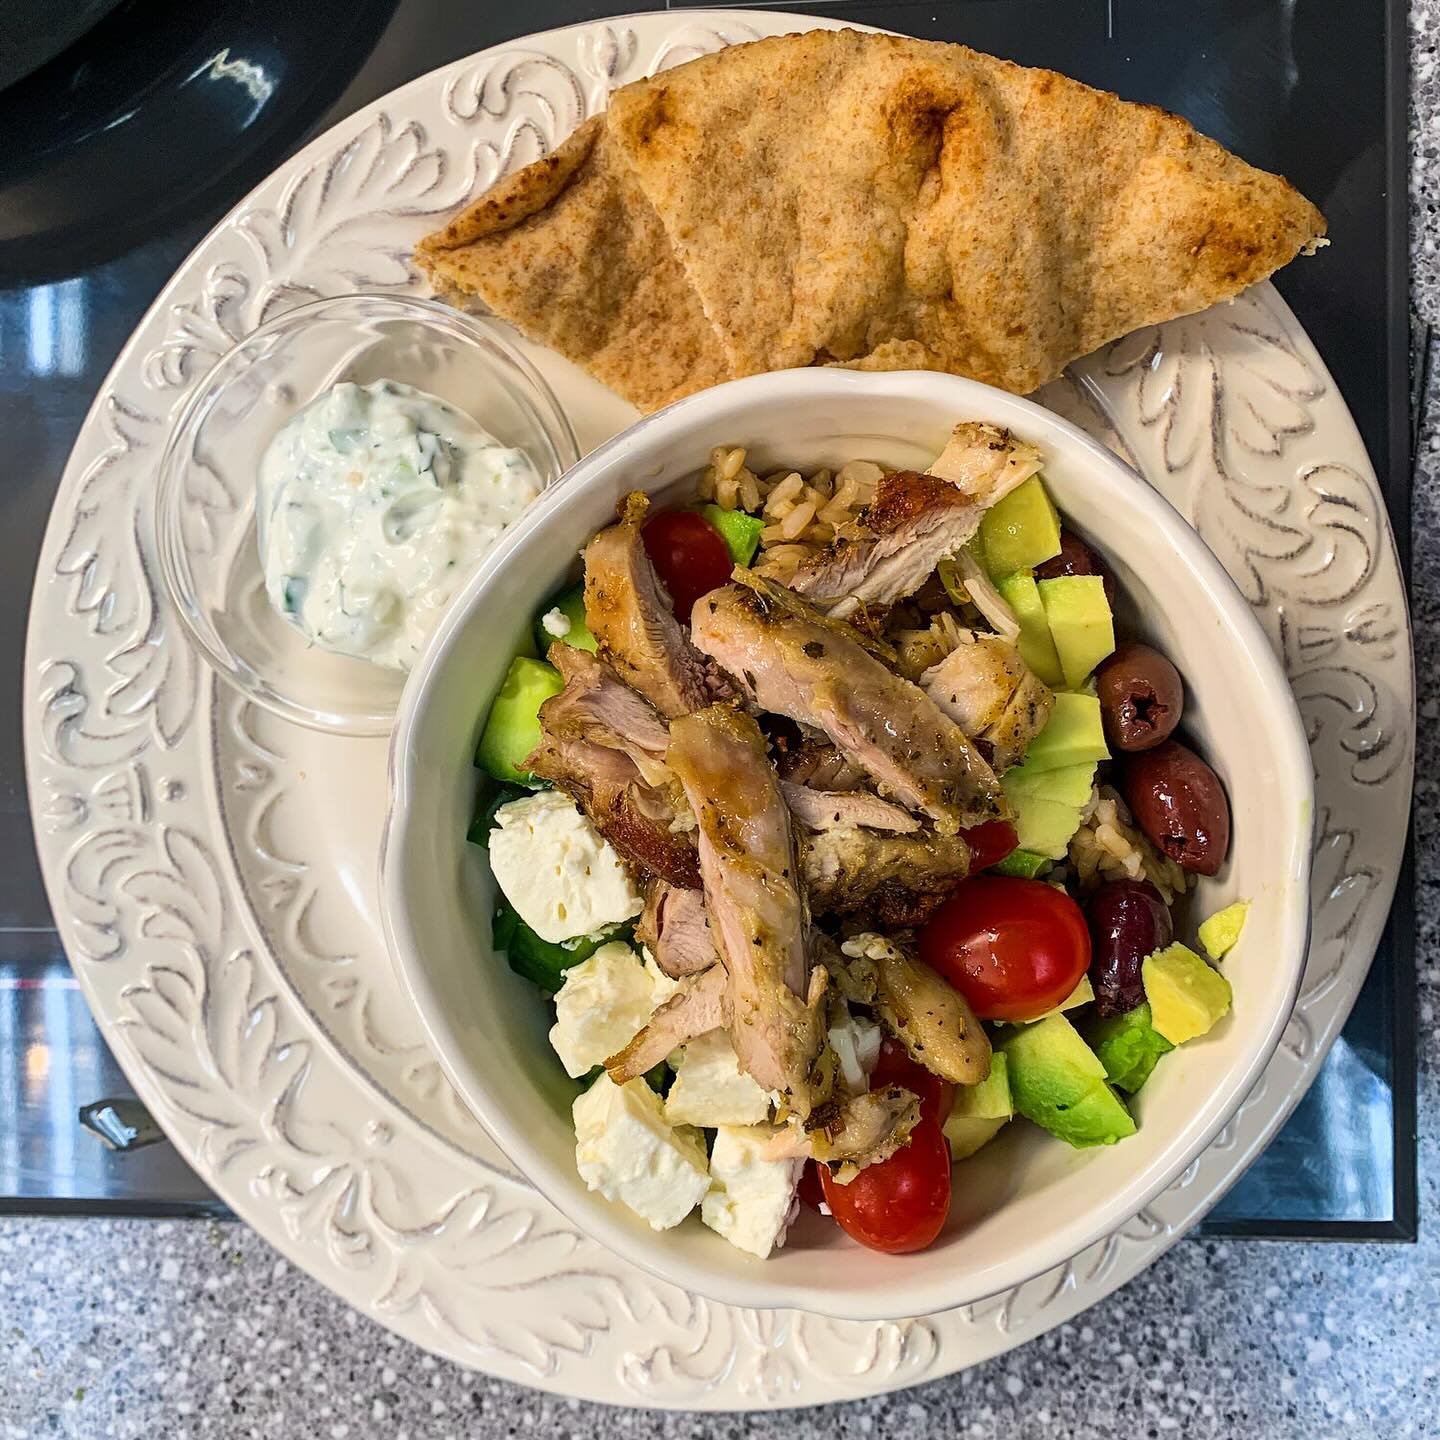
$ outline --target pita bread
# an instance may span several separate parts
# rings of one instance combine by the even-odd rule
[[[648,411],[729,377],[717,338],[672,251],[664,231],[608,137],[603,115],[586,121],[552,154],[501,180],[440,231],[420,242],[415,259],[440,294],[452,299],[476,295],[526,335],[575,361],[640,408]]]
[[[959,46],[847,31],[818,31],[736,46],[627,87],[612,97],[608,127],[672,243],[737,375],[830,361],[877,369],[945,369],[1024,394],[1056,376],[1071,360],[1144,325],[1204,308],[1262,279],[1324,235],[1324,217],[1283,179],[1252,168],[1171,114],[1100,92],[1052,72],[1024,68]]]

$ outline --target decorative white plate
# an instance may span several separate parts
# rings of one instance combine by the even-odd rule
[[[622,1263],[579,1234],[513,1171],[445,1083],[390,970],[376,917],[376,864],[385,789],[385,742],[334,739],[292,727],[245,703],[198,665],[158,593],[150,545],[153,475],[169,418],[216,357],[265,318],[317,294],[418,288],[406,261],[413,242],[482,186],[549,149],[622,82],[726,44],[826,22],[748,11],[642,15],[556,31],[468,58],[405,86],[324,134],[259,187],[191,254],[138,328],[97,397],[61,483],[36,577],[23,697],[31,804],[49,893],[67,948],[97,1018],[135,1087],[202,1178],[279,1250],[361,1310],[426,1348],[497,1375],[579,1397],[652,1406],[729,1409],[835,1401],[936,1378],[1007,1349],[1082,1311],[1162,1253],[1220,1196],[1296,1105],[1349,1012],[1383,927],[1405,839],[1413,764],[1413,682],[1405,601],[1391,534],[1372,470],[1342,399],[1296,320],[1269,285],[1201,316],[1138,333],[1085,362],[1040,397],[1120,450],[1194,522],[1254,603],[1283,657],[1308,724],[1318,775],[1314,935],[1302,992],[1279,1052],[1238,1116],[1172,1189],[1125,1227],[1044,1277],[965,1310],[899,1323],[866,1324],[730,1309],[681,1293]],[[529,346],[589,448],[633,419],[633,411],[563,361]]]

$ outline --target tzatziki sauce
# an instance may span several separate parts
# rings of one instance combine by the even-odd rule
[[[505,529],[542,490],[541,479],[524,451],[504,446],[467,415],[443,399],[394,380],[338,383],[287,422],[269,444],[260,463],[256,512],[260,555],[268,597],[277,612],[319,647],[408,671],[458,585]]]

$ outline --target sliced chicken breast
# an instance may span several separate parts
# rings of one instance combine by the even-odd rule
[[[811,969],[808,941],[809,916],[801,887],[790,815],[767,757],[765,740],[754,720],[728,705],[715,705],[672,723],[668,762],[682,784],[698,822],[700,868],[709,920],[728,978],[729,1031],[742,1068],[765,1089],[782,1092],[797,1113],[808,1114],[810,1073],[822,1044],[825,971]]]
[[[933,818],[939,831],[949,833],[1006,815],[1006,803],[994,772],[961,730],[922,690],[892,672],[835,626],[819,618],[806,618],[750,589],[733,584],[700,598],[692,615],[692,637],[696,646],[723,667],[756,705],[819,730],[867,771],[885,796]]]
[[[701,972],[718,963],[718,954],[709,927],[703,895],[700,890],[678,887],[657,878],[646,887],[645,907],[636,926],[636,939],[649,950],[662,972],[674,979]]]
[[[998,773],[1017,763],[1049,719],[1054,694],[1028,669],[1015,646],[999,636],[963,631],[960,644],[947,657],[921,675],[919,683],[929,697],[982,748],[989,751],[992,768]]]
[[[810,904],[816,914],[851,914],[865,910],[885,925],[908,926],[923,923],[968,872],[971,850],[960,835],[941,836],[929,831],[907,834],[884,833],[854,825],[839,825],[801,835],[801,862]]]
[[[607,1072],[615,1084],[623,1084],[646,1073],[691,1039],[719,1028],[727,1022],[727,978],[719,966],[702,973],[683,980],[679,988],[655,1009],[646,1025],[618,1052],[604,1061]]]

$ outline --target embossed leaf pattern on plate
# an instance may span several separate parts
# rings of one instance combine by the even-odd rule
[[[1208,1152],[1145,1211],[1053,1272],[962,1312],[878,1325],[736,1310],[684,1294],[614,1260],[538,1198],[464,1111],[422,1043],[371,922],[384,747],[348,752],[353,807],[376,806],[374,832],[316,809],[325,767],[300,733],[256,716],[202,673],[163,610],[152,572],[148,498],[168,419],[216,358],[263,319],[314,296],[416,285],[408,259],[413,240],[480,187],[545,152],[625,81],[730,43],[796,27],[797,18],[745,12],[640,15],[537,36],[453,64],[358,113],[302,151],[243,202],[180,268],[108,378],[64,475],[41,560],[24,696],[28,773],[43,867],[68,950],[100,1022],[137,1088],[200,1174],[283,1252],[359,1308],[422,1345],[493,1373],[581,1396],[662,1406],[737,1408],[809,1403],[874,1393],[953,1371],[1045,1331],[1121,1284],[1186,1230],[1288,1113],[1349,1009],[1378,939],[1402,848],[1414,735],[1407,618],[1388,524],[1358,436],[1314,349],[1268,285],[1225,308],[1139,333],[1082,363],[1041,397],[1133,463],[1193,521],[1247,591],[1288,668],[1308,724],[1321,785],[1314,864],[1315,934],[1302,995],[1274,1063]],[[230,496],[197,494],[195,520]]]

